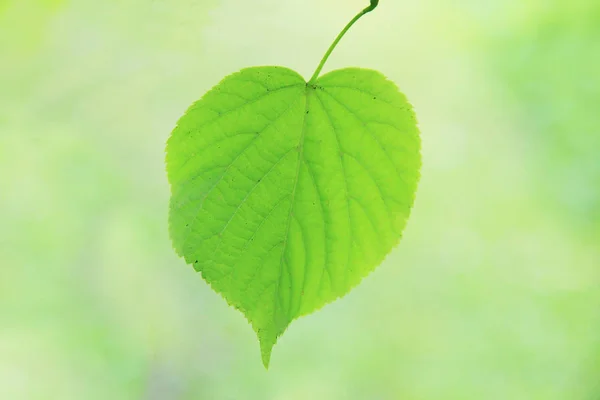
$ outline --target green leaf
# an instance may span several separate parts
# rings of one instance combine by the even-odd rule
[[[379,1],[371,0],[371,4],[355,16],[334,40],[308,82],[294,71],[280,67],[262,67],[245,69],[226,78],[190,108],[180,120],[167,144],[167,170],[172,192],[170,208],[170,233],[176,252],[201,272],[204,279],[233,306],[242,311],[258,334],[264,366],[268,368],[272,347],[294,318],[309,313],[344,295],[379,264],[399,240],[413,205],[420,169],[420,140],[412,107],[392,82],[376,71],[354,68],[335,71],[318,78],[326,61],[347,31],[362,17],[376,8]]]
[[[172,192],[170,207],[170,234],[177,253],[200,272],[205,280],[233,306],[243,312],[258,334],[264,365],[268,366],[272,347],[293,319],[312,312],[346,293],[377,266],[399,241],[413,204],[421,164],[419,134],[411,106],[393,83],[376,71],[353,68],[334,71],[308,83],[294,71],[280,67],[259,67],[246,69],[227,77],[190,108],[180,120],[167,144],[167,170]]]

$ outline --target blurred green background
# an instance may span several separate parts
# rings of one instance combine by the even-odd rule
[[[380,70],[394,80],[413,102],[422,128],[424,166],[415,209],[401,244],[374,273],[345,298],[293,323],[275,348],[269,372],[261,366],[257,339],[242,315],[225,304],[172,250],[166,226],[169,192],[164,169],[164,144],[173,126],[189,105],[227,74],[251,65],[285,65],[309,76],[334,37],[350,18],[369,2],[365,0],[121,0],[0,0],[0,399],[264,399],[268,400],[341,399],[390,399],[595,400],[600,398],[600,13],[600,2],[593,0],[474,0],[414,2],[382,0],[378,9],[358,23],[339,46],[325,70],[356,65]]]

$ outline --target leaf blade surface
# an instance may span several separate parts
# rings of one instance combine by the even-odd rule
[[[332,71],[309,85],[294,71],[280,67],[257,67],[243,70],[226,78],[191,107],[180,120],[167,144],[167,170],[172,193],[169,219],[171,236],[175,251],[200,272],[205,280],[233,306],[243,312],[258,335],[264,365],[268,365],[273,345],[294,318],[310,313],[345,294],[378,265],[399,241],[413,204],[421,165],[419,135],[412,108],[394,84],[375,71],[354,68]]]

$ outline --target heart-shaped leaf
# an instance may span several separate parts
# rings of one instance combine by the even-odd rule
[[[312,312],[346,293],[377,266],[399,241],[413,204],[421,164],[419,135],[412,108],[393,83],[376,71],[353,68],[334,71],[307,83],[297,72],[281,67],[259,67],[246,69],[227,77],[190,108],[178,123],[167,144],[167,170],[172,193],[170,208],[170,234],[177,253],[202,274],[204,279],[233,306],[243,312],[258,334],[264,365],[268,365],[273,345],[293,319]]]

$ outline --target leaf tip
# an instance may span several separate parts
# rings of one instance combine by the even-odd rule
[[[261,351],[262,363],[267,371],[269,367],[272,350],[275,343],[272,341],[265,338],[259,337],[260,347]]]

